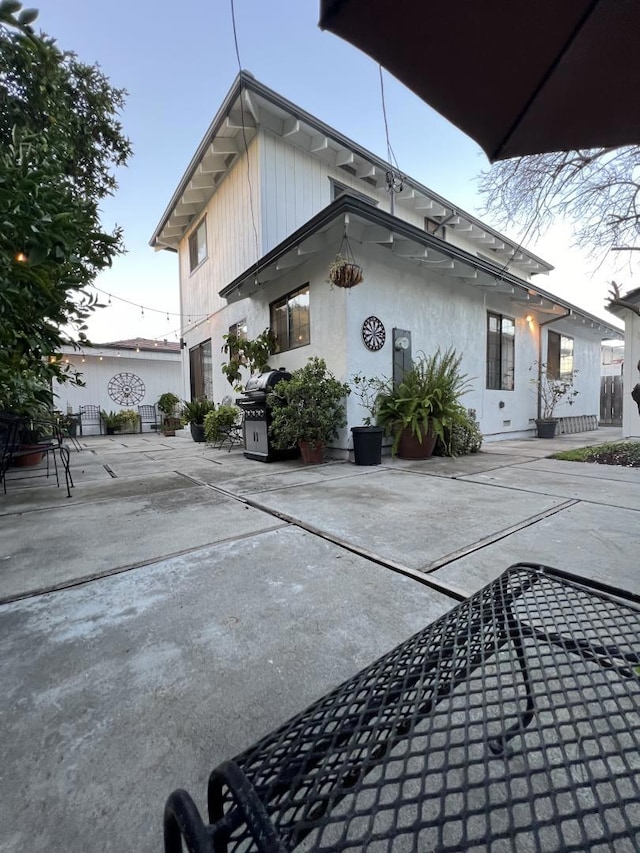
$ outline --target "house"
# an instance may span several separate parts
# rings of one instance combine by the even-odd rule
[[[54,404],[62,412],[78,413],[82,406],[94,405],[105,411],[128,409],[136,411],[139,405],[154,405],[162,393],[171,391],[181,397],[182,385],[179,343],[137,338],[106,343],[98,343],[78,349],[68,346],[63,346],[58,354],[66,365],[82,374],[84,387],[53,382]],[[87,434],[100,431],[97,424],[82,429]]]
[[[640,394],[633,389],[640,384],[640,288],[635,288],[609,304],[609,311],[625,322],[625,334],[623,382],[623,417],[622,421],[623,437],[629,437],[640,438]]]
[[[539,405],[530,381],[536,361],[546,362],[558,376],[578,370],[576,404],[559,411],[566,430],[598,426],[601,339],[620,337],[618,329],[545,291],[537,282],[553,267],[412,178],[396,174],[387,163],[243,72],[238,76],[189,164],[149,243],[156,249],[178,252],[184,342],[183,381],[195,396],[210,386],[217,401],[231,391],[221,370],[223,334],[244,329],[251,339],[270,326],[277,334],[280,352],[271,363],[291,370],[303,365],[309,356],[321,355],[338,378],[345,381],[354,373],[389,376],[419,352],[454,346],[463,356],[462,369],[473,378],[473,390],[464,399],[488,439],[532,435]],[[364,281],[348,291],[329,285],[327,268],[346,242],[363,271]],[[363,416],[356,399],[348,399],[348,426],[360,424]],[[348,450],[349,432],[344,429],[335,446]]]

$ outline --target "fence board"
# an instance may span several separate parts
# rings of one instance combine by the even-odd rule
[[[600,424],[604,426],[622,426],[623,387],[623,376],[603,376],[601,380],[600,407]]]

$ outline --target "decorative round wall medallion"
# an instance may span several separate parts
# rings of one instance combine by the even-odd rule
[[[108,383],[108,393],[110,397],[115,403],[126,406],[140,403],[145,395],[146,389],[144,383],[141,378],[134,374],[126,372],[117,374],[110,379]]]
[[[372,315],[365,319],[362,326],[362,338],[366,347],[372,351],[379,351],[383,346],[386,339],[386,334],[384,325],[380,319]]]

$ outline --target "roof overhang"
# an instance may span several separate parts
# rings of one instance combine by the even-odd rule
[[[636,288],[623,295],[617,300],[613,301],[607,305],[607,310],[620,319],[625,320],[627,311],[631,311],[634,313],[639,313],[640,303],[640,288]]]
[[[386,187],[386,176],[392,168],[388,163],[259,82],[250,74],[244,71],[239,74],[189,164],[150,241],[150,245],[157,249],[176,249],[188,229],[201,213],[211,196],[261,127],[330,166],[358,180],[363,192]],[[397,209],[430,218],[475,244],[481,252],[492,257],[499,264],[509,264],[530,275],[550,272],[553,266],[408,176],[403,176],[403,190],[393,196]]]
[[[513,302],[529,305],[532,311],[587,326],[603,339],[620,338],[624,333],[599,318],[523,280],[504,267],[459,248],[353,196],[345,195],[333,202],[237,277],[218,293],[231,302],[253,295],[319,253],[335,253],[345,232],[353,246],[379,245],[390,252],[392,257],[412,263],[464,284],[507,295]]]

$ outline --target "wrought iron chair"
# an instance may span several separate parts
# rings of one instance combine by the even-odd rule
[[[216,449],[222,449],[226,446],[229,452],[235,447],[240,446],[244,446],[244,412],[239,410],[237,419],[234,424],[229,426],[219,427],[216,439],[212,442],[212,446]]]
[[[80,407],[80,434],[83,435],[85,426],[97,426],[100,434],[102,434],[102,423],[100,406],[95,405],[86,405]]]
[[[67,490],[67,497],[71,497],[70,489],[73,485],[69,463],[70,457],[68,448],[64,444],[63,435],[58,425],[52,421],[36,420],[27,420],[11,413],[0,414],[0,475],[5,495],[7,490],[7,472],[11,464],[24,464],[28,457],[36,457],[36,463],[46,456],[46,471],[25,477],[15,477],[10,479],[32,479],[39,476],[50,477],[50,459],[53,459],[53,469],[57,486],[60,486],[57,455],[62,464],[65,475],[65,482]]]
[[[138,405],[138,409],[140,428],[140,434],[145,430],[143,428],[145,424],[149,426],[149,431],[158,431],[158,422],[156,406],[154,405]]]

